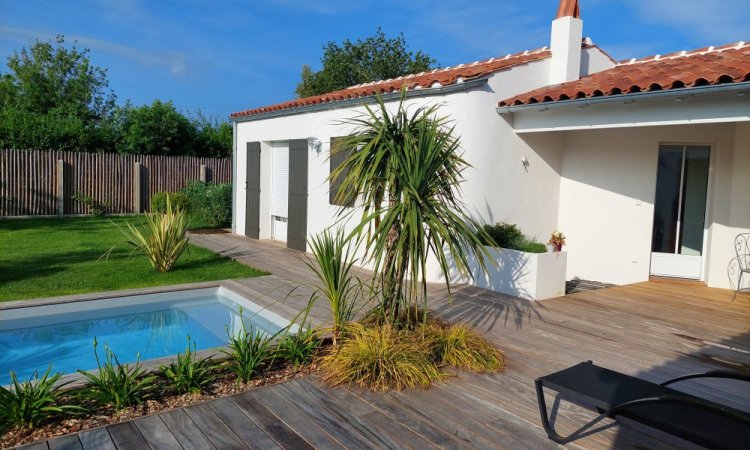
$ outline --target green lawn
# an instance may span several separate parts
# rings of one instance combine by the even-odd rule
[[[225,258],[205,249],[191,245],[179,259],[173,271],[166,273],[157,273],[150,265],[146,257],[140,254],[131,255],[131,248],[124,243],[124,237],[109,218],[75,218],[5,219],[0,221],[0,301],[4,301],[92,292],[257,276],[265,273]],[[127,222],[142,223],[145,219],[135,216],[110,218],[117,224],[125,228]],[[108,259],[101,258],[112,246],[116,247]]]

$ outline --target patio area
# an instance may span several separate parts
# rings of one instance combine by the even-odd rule
[[[38,449],[77,448],[89,449],[192,448],[486,448],[531,449],[559,447],[547,438],[540,424],[533,379],[585,360],[657,383],[681,374],[718,369],[750,371],[750,294],[740,294],[733,303],[731,291],[707,288],[701,284],[661,280],[574,294],[539,302],[526,301],[467,286],[457,286],[450,301],[441,286],[431,287],[431,307],[446,320],[470,322],[505,352],[508,368],[503,374],[459,374],[429,390],[382,394],[324,386],[314,375],[257,390],[24,447]],[[252,240],[230,234],[193,234],[192,242],[273,273],[273,275],[224,283],[289,318],[309,299],[311,275],[303,262],[304,255],[273,243]],[[619,421],[570,444],[568,448],[693,448],[691,444],[636,424]],[[719,383],[704,381],[681,385],[688,392],[750,412],[750,392],[738,382],[726,381]],[[562,433],[581,425],[595,415],[587,409],[564,402],[559,404],[550,396],[547,403],[557,409],[556,422]],[[319,302],[311,316],[317,323],[326,319],[326,306]]]

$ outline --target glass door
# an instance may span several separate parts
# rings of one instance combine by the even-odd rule
[[[710,146],[692,145],[660,145],[659,152],[652,241],[651,275],[698,279],[701,275],[707,192],[709,169]]]

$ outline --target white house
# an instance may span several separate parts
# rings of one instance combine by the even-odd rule
[[[291,248],[305,250],[305,240],[334,223],[339,206],[332,204],[327,178],[331,169],[328,156],[331,140],[351,132],[337,123],[361,113],[376,93],[395,105],[401,88],[406,85],[409,105],[441,104],[440,113],[453,119],[467,160],[471,165],[461,194],[470,212],[482,223],[515,222],[526,233],[545,241],[554,228],[567,234],[567,276],[621,284],[645,281],[652,275],[697,279],[715,287],[731,287],[727,269],[734,257],[733,236],[750,230],[750,44],[738,43],[616,63],[588,38],[583,40],[577,0],[562,0],[552,27],[551,46],[398,78],[360,85],[322,95],[234,113],[234,203],[233,232],[254,238],[286,241]]]

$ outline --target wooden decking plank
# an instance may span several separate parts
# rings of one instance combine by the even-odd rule
[[[223,422],[206,404],[198,404],[185,408],[185,411],[191,419],[201,430],[217,449],[223,450],[236,449],[244,449],[248,448]]]
[[[116,448],[109,433],[105,427],[101,427],[90,430],[79,432],[78,436],[84,450],[115,450]]]
[[[423,415],[415,412],[408,408],[404,408],[392,400],[392,396],[385,394],[381,394],[373,393],[365,390],[355,391],[356,395],[376,407],[380,411],[387,416],[407,427],[422,437],[429,442],[441,448],[448,449],[466,449],[471,448],[468,443],[457,439],[443,428],[436,425]]]
[[[214,449],[215,447],[206,436],[187,414],[184,409],[176,409],[159,414],[160,417],[169,428],[182,447],[186,450],[191,450]]]
[[[376,410],[366,413],[361,416],[368,425],[373,427],[410,449],[437,449],[438,447],[406,427],[379,411]]]
[[[255,396],[261,403],[296,433],[315,448],[324,448],[331,449],[338,448],[343,449],[344,447],[337,441],[325,430],[319,426],[306,415],[298,408],[288,406],[289,402],[274,389],[268,389],[258,390]]]
[[[282,404],[287,408],[295,408],[301,411],[310,420],[321,428],[326,430],[328,434],[345,448],[374,448],[372,443],[367,440],[356,431],[334,418],[320,405],[303,396],[299,396],[292,393],[285,388],[288,383],[284,383],[279,385],[275,386],[274,393],[279,395],[284,401]]]
[[[48,443],[50,450],[84,450],[77,434],[71,434],[52,439]]]
[[[231,398],[233,403],[262,430],[276,442],[281,447],[287,449],[311,449],[312,446],[287,426],[272,413],[255,397],[252,391],[247,393],[235,396]]]
[[[239,410],[239,408],[227,398],[222,398],[206,403],[222,421],[250,448],[267,449],[278,449],[280,448],[272,438],[271,438],[251,420]]]
[[[328,415],[333,419],[344,425],[351,430],[356,432],[369,442],[376,448],[389,448],[396,449],[405,448],[398,442],[394,440],[389,436],[374,432],[367,424],[362,423],[361,419],[356,414],[352,414],[348,411],[344,413],[337,402],[331,397],[320,390],[314,378],[307,378],[305,379],[300,379],[284,384],[282,387],[287,390],[292,398],[306,398],[310,403],[318,406],[317,412]],[[353,401],[361,401],[355,397]]]
[[[183,450],[181,446],[171,431],[158,415],[152,415],[143,417],[134,420],[134,422],[143,436],[151,447],[160,450]]]
[[[118,450],[137,450],[150,448],[148,444],[138,429],[132,421],[115,424],[107,427],[113,442]]]

